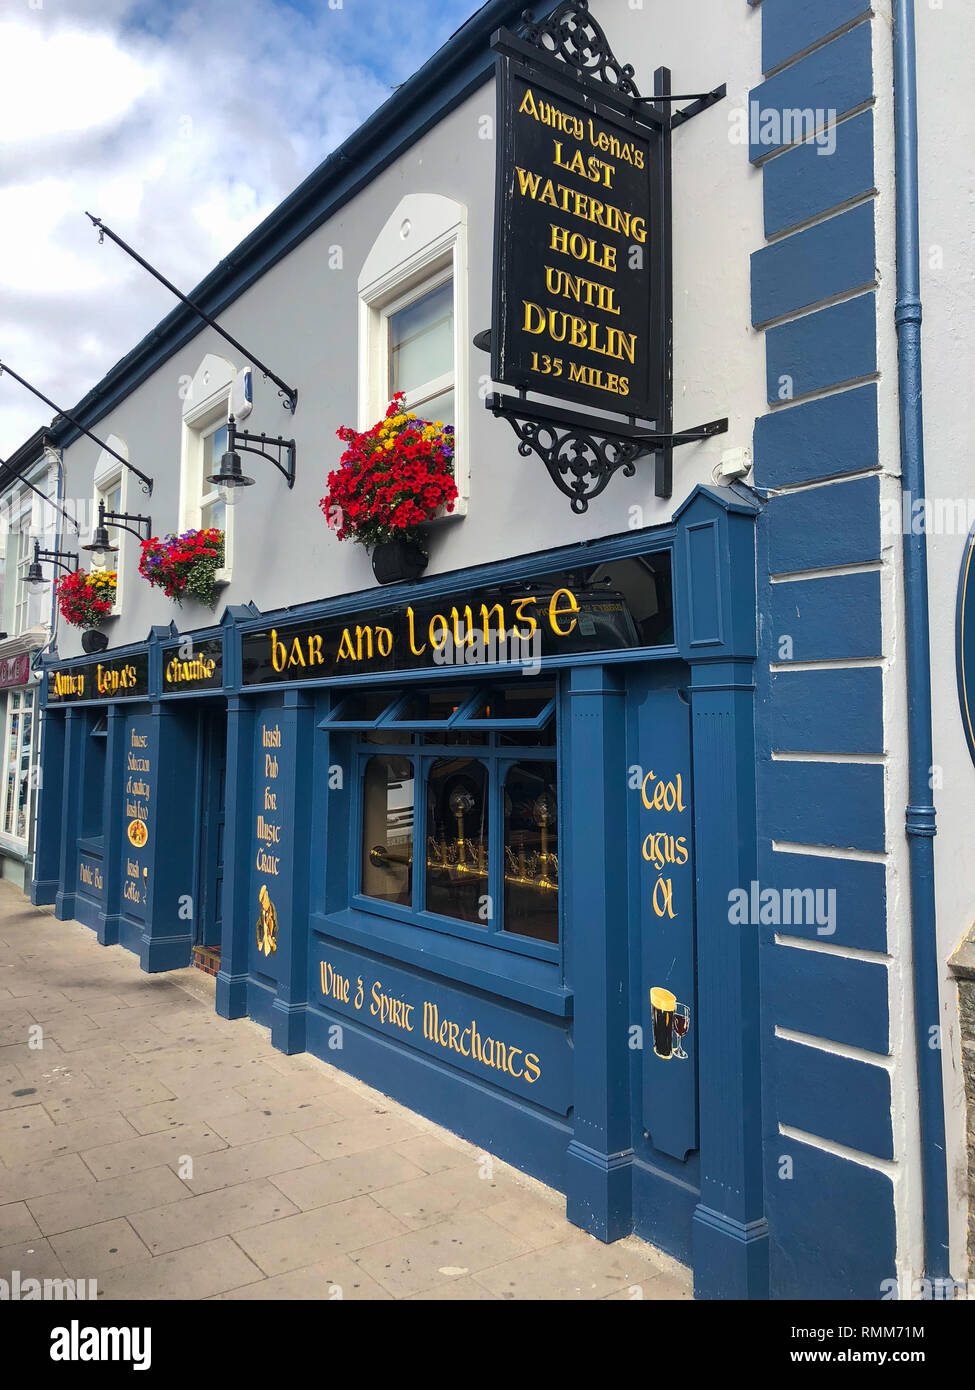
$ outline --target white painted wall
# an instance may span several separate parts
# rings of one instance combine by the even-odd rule
[[[637,10],[626,0],[603,0],[598,9],[616,51],[635,64],[640,89],[650,90],[655,66],[670,65],[676,90],[704,90],[727,80],[730,98],[674,133],[675,425],[691,426],[728,414],[730,434],[676,451],[673,501],[654,499],[652,467],[644,460],[633,480],[617,477],[585,518],[575,517],[537,459],[522,460],[509,424],[489,416],[479,395],[490,359],[470,345],[471,469],[469,515],[444,523],[433,535],[430,574],[668,521],[676,504],[699,482],[708,482],[723,448],[750,444],[754,418],[764,407],[764,345],[749,323],[749,255],[761,242],[761,175],[748,166],[746,150],[729,139],[729,112],[760,79],[759,14],[723,0],[648,0]],[[217,606],[255,601],[263,610],[375,586],[367,552],[330,534],[317,504],[342,451],[335,429],[357,422],[357,282],[370,247],[404,194],[419,191],[443,194],[467,205],[469,236],[469,320],[471,335],[491,322],[495,141],[478,138],[481,117],[495,115],[494,84],[491,80],[231,306],[221,322],[301,392],[294,420],[281,408],[275,388],[255,377],[255,407],[246,428],[297,437],[298,483],[289,493],[275,469],[242,455],[257,485],[241,493],[236,505],[234,577]],[[95,433],[125,438],[133,463],[156,480],[152,499],[143,499],[134,481],[129,488],[129,510],[150,510],[157,535],[178,528],[179,379],[192,377],[207,351],[244,365],[211,330],[205,329],[97,425]],[[126,587],[124,611],[109,635],[113,646],[144,639],[151,624],[175,620],[183,630],[213,621],[207,611],[188,605],[182,613],[134,575]],[[81,438],[65,451],[69,495],[89,499],[97,447]],[[80,633],[62,632],[61,655],[77,653]],[[329,270],[329,248],[343,248],[343,269]]]

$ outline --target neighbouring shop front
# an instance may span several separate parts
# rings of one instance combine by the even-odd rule
[[[149,972],[182,967],[202,948],[219,953],[217,1011],[262,1022],[283,1052],[312,1051],[565,1192],[570,1219],[608,1241],[635,1230],[697,1267],[700,1293],[745,1293],[763,1256],[756,1057],[746,1056],[757,993],[756,946],[728,927],[728,890],[750,877],[754,852],[752,696],[756,614],[740,596],[754,594],[754,510],[746,501],[700,488],[677,513],[675,525],[278,613],[228,609],[219,628],[187,634],[157,627],[144,644],[44,669],[44,777],[34,897],[137,953]]]
[[[0,874],[25,889],[29,889],[34,848],[34,805],[38,763],[38,743],[35,738],[37,701],[39,679],[32,669],[32,660],[44,636],[29,632],[0,643],[0,724],[2,730],[4,767],[0,798]]]

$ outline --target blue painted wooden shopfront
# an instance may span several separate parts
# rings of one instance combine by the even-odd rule
[[[757,934],[728,926],[728,892],[755,877],[755,504],[744,496],[698,488],[669,526],[277,613],[232,608],[206,633],[154,628],[145,644],[46,668],[43,773],[34,897],[137,953],[146,971],[187,966],[195,943],[221,943],[216,1005],[222,1016],[256,1018],[283,1052],[311,1051],[565,1192],[569,1218],[606,1241],[636,1231],[694,1266],[699,1296],[766,1296],[768,1286],[761,1157]],[[478,908],[455,920],[436,908],[444,873],[416,872],[387,844],[370,850],[363,791],[372,760],[406,759],[419,787],[447,767],[484,779],[484,849],[475,872]],[[431,662],[425,638],[438,627],[412,631],[410,660],[314,670],[338,631],[381,646],[389,615],[457,611],[482,592],[552,623],[537,667]],[[525,792],[544,787],[542,855],[506,828]],[[552,585],[568,575],[618,591],[588,608]],[[418,864],[447,852],[417,811]],[[604,632],[618,632],[621,608],[655,616],[603,650]],[[516,896],[542,877],[541,927]],[[416,877],[411,893],[365,891],[369,872],[385,883]]]

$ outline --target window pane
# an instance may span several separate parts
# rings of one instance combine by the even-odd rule
[[[550,943],[558,943],[558,811],[556,763],[545,761],[521,763],[511,768],[506,775],[503,800],[504,812],[504,899],[503,930]]]
[[[455,422],[455,391],[451,389],[426,400],[410,403],[409,408],[422,420],[430,423],[439,422],[443,424],[453,426]]]
[[[484,925],[484,919],[479,911],[481,899],[487,890],[488,862],[488,781],[486,767],[478,761],[464,758],[444,758],[434,763],[430,771],[427,789],[427,839],[426,908],[430,912]]]
[[[377,720],[390,706],[399,693],[387,690],[374,691],[360,690],[339,698],[333,706],[333,713],[339,724],[348,723],[368,723]]]
[[[226,531],[226,504],[219,498],[201,507],[201,529],[216,528]]]
[[[470,696],[470,690],[452,688],[448,689],[437,688],[430,690],[413,692],[400,712],[392,722],[392,727],[441,721],[446,721]]]
[[[453,282],[449,281],[389,317],[390,394],[400,391],[413,392],[428,382],[454,371],[454,337]]]
[[[556,688],[552,685],[538,685],[526,680],[523,684],[491,690],[481,705],[469,717],[480,720],[529,720],[537,718],[554,698]]]
[[[368,896],[409,907],[412,899],[413,810],[414,804],[414,774],[411,760],[402,756],[378,755],[369,759],[365,767],[363,784],[362,893]]]
[[[18,796],[15,834],[19,838],[26,839],[29,802],[32,721],[31,700],[25,698],[24,711],[21,717],[21,741],[19,763]]]
[[[6,751],[4,831],[8,834],[15,834],[15,825],[17,794],[19,729],[21,716],[19,713],[12,713],[8,722],[8,733]]]
[[[122,513],[121,489],[120,481],[101,494],[106,513]],[[108,523],[107,528],[113,543],[118,543],[117,536],[118,528]],[[112,557],[109,557],[109,568],[112,568]]]
[[[218,471],[223,454],[227,452],[228,438],[228,428],[225,424],[204,437],[204,464],[202,478],[201,491],[204,496],[210,493],[214,486],[209,480],[212,475]]]

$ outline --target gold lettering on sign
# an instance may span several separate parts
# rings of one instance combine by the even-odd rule
[[[53,678],[53,686],[56,696],[75,695],[82,698],[85,688],[85,679],[84,674],[73,675],[55,671]]]
[[[167,665],[165,669],[165,676],[167,684],[177,684],[212,679],[216,669],[216,663],[214,659],[199,657],[184,661],[175,656]]]
[[[651,906],[658,917],[672,919],[678,915],[673,902],[673,882],[671,877],[664,877],[664,870],[669,865],[683,866],[688,861],[687,836],[676,836],[660,831],[651,831],[642,842],[641,853],[644,860],[654,866],[658,875],[651,894]],[[668,781],[658,778],[652,770],[644,778],[641,789],[641,799],[645,808],[667,814],[684,812],[682,773]]]
[[[271,789],[279,774],[279,763],[276,751],[282,749],[282,738],[280,726],[262,724],[260,746],[263,751],[263,767],[264,787],[261,796],[262,806],[256,817],[255,835],[258,845],[254,861],[256,869],[261,873],[276,876],[280,875],[281,855],[269,852],[282,844],[282,826],[278,820],[269,819],[265,813],[279,814],[278,792]],[[296,637],[295,644],[300,642]]]
[[[544,97],[529,84],[516,108],[516,121],[528,121],[551,130],[551,143],[542,136],[541,153],[533,154],[544,167],[514,163],[509,198],[551,209],[546,260],[539,269],[537,291],[522,298],[518,325],[525,366],[533,373],[605,395],[608,403],[631,395],[631,377],[625,368],[636,368],[646,329],[627,331],[618,322],[632,298],[633,284],[623,278],[633,269],[642,270],[649,237],[646,186],[633,175],[646,168],[645,151],[638,142],[615,132],[609,120],[571,110],[571,98],[564,103]],[[593,356],[624,367],[624,371],[601,368]],[[529,147],[539,150],[536,136]]]
[[[541,1076],[541,1065],[537,1055],[513,1044],[483,1035],[474,1019],[465,1025],[441,1016],[438,1006],[430,1001],[422,1000],[422,1036],[427,1042],[475,1061],[485,1067],[534,1084]],[[369,991],[368,1013],[379,1025],[392,1027],[406,1033],[414,1032],[417,1020],[413,1017],[419,1007],[387,991],[380,980],[374,980]],[[362,977],[358,977],[353,998],[350,977],[344,975],[324,958],[320,964],[320,986],[323,997],[351,1005],[358,1012],[362,1010],[366,997]]]

